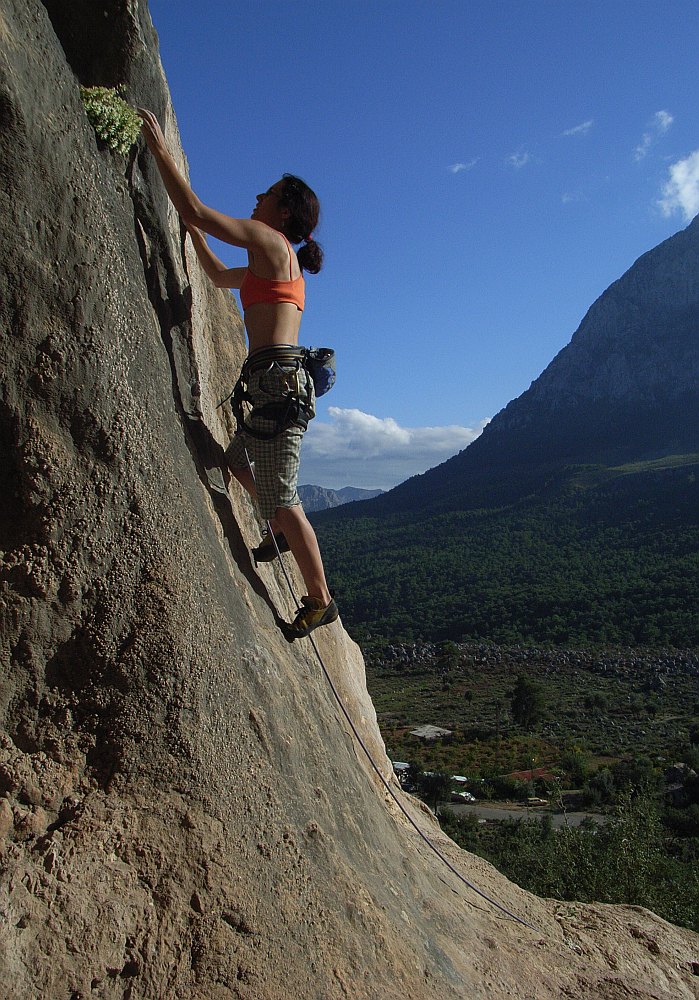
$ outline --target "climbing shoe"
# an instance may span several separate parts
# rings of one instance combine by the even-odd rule
[[[320,599],[305,596],[301,598],[301,605],[295,618],[292,623],[284,623],[282,630],[287,641],[292,642],[296,639],[305,637],[318,627],[329,624],[338,618],[339,612],[335,601],[331,599],[330,603],[326,607]]]
[[[277,546],[280,554],[290,551],[289,545],[283,533],[279,533],[274,536],[276,542],[276,546],[271,540],[264,543],[253,549],[252,552],[256,567],[260,562],[268,562],[277,558]]]

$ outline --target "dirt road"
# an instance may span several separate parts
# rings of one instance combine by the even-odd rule
[[[512,803],[490,803],[484,804],[451,803],[448,807],[457,815],[475,814],[480,820],[513,820],[541,819],[547,815],[551,817],[554,829],[558,829],[567,825],[573,827],[578,826],[588,817],[600,824],[606,823],[606,816],[597,813],[583,812],[552,813],[545,807],[529,807],[525,805]]]

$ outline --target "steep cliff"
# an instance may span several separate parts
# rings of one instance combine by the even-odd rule
[[[222,469],[221,449],[231,430],[216,403],[230,387],[245,348],[240,320],[229,296],[205,283],[146,154],[120,157],[98,144],[80,103],[79,84],[125,84],[130,101],[154,108],[174,145],[177,131],[147,9],[139,0],[5,1],[0,16],[1,232],[0,557],[0,938],[4,995],[13,1000],[66,997],[285,1000],[290,997],[415,998],[693,998],[698,939],[638,909],[555,904],[528,896],[480,860],[459,852],[409,799],[404,804],[463,874],[540,930],[519,925],[466,889],[420,841],[367,763],[325,681],[310,643],[286,644],[274,620],[291,612],[278,567],[252,568],[247,547],[259,537],[250,503]],[[391,779],[357,649],[337,622],[318,635],[319,649],[342,700],[384,774]]]

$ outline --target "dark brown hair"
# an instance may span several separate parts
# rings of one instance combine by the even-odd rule
[[[323,251],[321,245],[314,239],[309,239],[318,223],[320,214],[320,206],[318,198],[309,186],[300,178],[287,173],[283,175],[284,186],[278,203],[289,209],[291,214],[285,226],[284,233],[292,244],[304,243],[296,253],[301,268],[311,273],[319,273],[323,263]]]

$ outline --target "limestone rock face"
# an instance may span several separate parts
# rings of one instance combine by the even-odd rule
[[[233,428],[217,403],[231,387],[245,350],[241,321],[229,295],[205,283],[143,145],[124,158],[100,146],[83,112],[78,84],[125,84],[130,102],[153,108],[185,169],[148,9],[139,0],[5,1],[0,12],[0,221],[3,257],[0,284],[0,940],[3,993],[9,1000],[67,997],[280,1000],[505,998],[694,998],[697,937],[636,908],[565,905],[528,896],[479,859],[460,852],[410,799],[403,806],[467,878],[537,929],[518,924],[458,882],[409,825],[362,752],[308,642],[286,643],[275,622],[294,611],[278,566],[252,567],[248,549],[260,537],[251,505],[224,469],[221,452]],[[383,776],[391,778],[358,651],[338,622],[316,634],[330,679]]]

